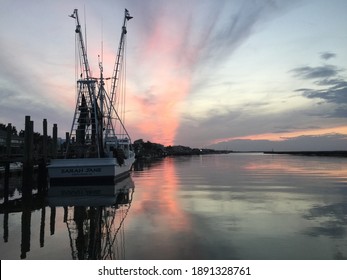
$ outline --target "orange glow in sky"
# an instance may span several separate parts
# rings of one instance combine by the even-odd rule
[[[132,112],[142,117],[136,124],[136,128],[142,136],[142,138],[165,145],[172,145],[179,125],[180,111],[182,103],[189,92],[191,85],[191,74],[186,69],[187,65],[187,61],[181,58],[177,49],[184,43],[184,38],[177,32],[168,32],[166,31],[176,27],[158,16],[154,30],[143,42],[143,52],[140,59],[147,62],[140,65],[148,78],[145,82],[147,86],[145,93],[141,87],[134,90],[131,99],[128,104],[133,107]]]
[[[244,136],[238,137],[233,137],[221,139],[216,139],[213,143],[213,144],[234,140],[260,140],[279,141],[283,141],[287,139],[288,138],[292,138],[301,136],[306,135],[314,136],[318,136],[330,134],[347,134],[347,126],[338,126],[340,127],[327,128],[308,130],[303,130],[284,133],[270,133],[251,135]]]

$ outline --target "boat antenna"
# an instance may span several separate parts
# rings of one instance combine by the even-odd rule
[[[103,62],[103,17],[101,20],[101,62]]]

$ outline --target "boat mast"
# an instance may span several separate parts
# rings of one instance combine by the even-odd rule
[[[105,136],[105,140],[110,134],[110,133],[114,134],[114,129],[112,121],[112,111],[114,111],[118,120],[121,124],[125,131],[124,125],[117,112],[115,107],[116,91],[117,91],[120,77],[121,68],[123,64],[124,58],[124,49],[127,31],[127,21],[133,18],[129,13],[128,9],[125,9],[121,35],[117,53],[117,55],[111,80],[112,82],[111,87],[111,91],[108,97],[109,98],[108,111],[107,117],[108,116]]]
[[[77,35],[78,34],[79,41],[79,45],[81,49],[82,54],[81,52],[83,62],[83,66],[85,74],[86,79],[89,80],[90,80],[91,75],[90,74],[90,69],[87,56],[86,49],[85,45],[84,44],[83,35],[81,31],[81,28],[78,15],[78,9],[74,9],[74,11],[72,15],[69,16],[73,18],[76,20],[76,27],[75,31]]]
[[[74,144],[76,156],[81,157],[79,156],[99,157],[102,153],[100,145],[99,126],[100,111],[97,102],[96,92],[97,79],[91,77],[91,73],[87,56],[86,48],[84,42],[78,15],[78,10],[74,9],[73,14],[69,16],[76,20],[76,26],[75,30],[78,42],[80,59],[82,69],[82,73],[80,74],[80,78],[77,82],[78,94],[74,118],[71,130],[70,137],[76,141]],[[70,146],[72,144],[70,139],[69,144]],[[67,157],[69,152],[67,148]]]
[[[103,74],[103,66],[102,61],[99,61],[100,77],[99,86],[99,90],[97,99],[100,100],[99,104],[100,114],[99,129],[100,133],[99,138],[99,147],[102,147],[100,152],[100,156],[103,157],[104,155],[104,146],[103,141],[104,141],[103,137],[104,123],[104,111],[105,97],[107,94],[104,87],[105,84]]]

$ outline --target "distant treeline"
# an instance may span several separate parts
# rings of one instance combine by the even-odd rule
[[[12,126],[11,131],[12,129],[12,135],[17,136],[25,137],[24,136],[24,130],[21,130],[19,134],[18,134],[17,130],[15,126]],[[0,123],[0,131],[3,133],[7,133],[7,125],[6,125],[2,123]]]
[[[204,149],[192,148],[185,146],[178,145],[176,146],[165,146],[161,144],[149,142],[150,141],[144,142],[143,139],[141,139],[134,141],[134,147],[137,158],[149,158],[147,159],[156,158],[160,158],[168,156],[175,156],[194,155],[209,154],[226,153],[230,153],[231,151],[222,150]]]

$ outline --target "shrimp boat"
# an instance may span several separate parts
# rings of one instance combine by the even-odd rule
[[[91,76],[87,55],[77,9],[69,16],[75,19],[76,46],[78,50],[76,64],[80,66],[80,74],[77,80],[77,92],[76,105],[70,132],[67,136],[66,151],[63,159],[52,159],[48,167],[48,171],[50,187],[71,185],[111,184],[128,175],[135,160],[135,154],[132,148],[131,139],[124,125],[125,77],[125,45],[127,30],[127,22],[132,18],[126,8],[125,11],[120,40],[112,76],[111,78],[103,78],[103,62],[99,60],[100,78],[95,78]],[[109,93],[105,89],[105,80],[111,80],[111,85]]]

